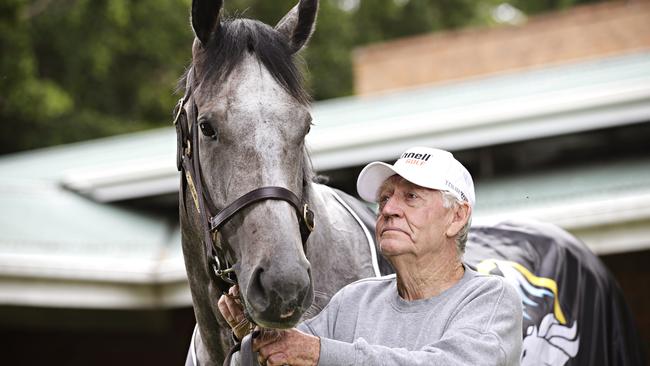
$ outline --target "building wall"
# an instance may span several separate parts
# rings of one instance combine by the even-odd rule
[[[650,49],[650,0],[617,1],[574,8],[531,18],[524,25],[474,29],[429,34],[360,48],[355,51],[353,58],[355,92],[363,95],[449,81],[528,69],[537,67],[616,55]]]
[[[645,347],[646,360],[650,359],[650,295],[648,292],[648,283],[650,283],[650,272],[647,267],[650,262],[650,250],[644,250],[646,251],[622,253],[602,256],[600,258],[616,279],[623,292],[625,299],[638,328],[639,335]]]
[[[23,365],[110,366],[114,365],[127,366],[150,365],[165,366],[184,365],[195,321],[193,308],[125,310],[106,310],[16,307],[0,307],[0,342],[2,342],[2,365]]]

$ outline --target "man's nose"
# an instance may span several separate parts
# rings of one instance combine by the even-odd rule
[[[398,199],[394,195],[389,198],[388,198],[386,202],[383,206],[381,210],[381,214],[386,217],[399,216],[402,212],[400,204]]]

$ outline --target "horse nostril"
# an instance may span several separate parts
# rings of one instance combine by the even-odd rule
[[[268,299],[265,293],[265,287],[263,281],[264,269],[258,266],[252,273],[248,288],[248,293],[251,295],[258,295],[254,303],[261,308],[266,308],[268,305]]]

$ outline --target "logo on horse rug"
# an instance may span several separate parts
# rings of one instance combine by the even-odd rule
[[[523,321],[526,326],[525,330],[522,350],[521,365],[545,365],[562,366],[577,355],[579,348],[578,324],[575,320],[569,325],[559,301],[559,289],[555,280],[536,276],[523,266],[515,262],[503,260],[488,259],[480,262],[477,266],[478,273],[500,275],[516,288],[521,298],[523,306]]]

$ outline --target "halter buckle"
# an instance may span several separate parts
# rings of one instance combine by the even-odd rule
[[[304,204],[303,207],[303,211],[302,213],[303,217],[303,221],[310,232],[313,232],[315,227],[315,217],[313,211],[309,208],[308,204]]]
[[[175,125],[177,124],[180,117],[184,110],[185,98],[186,97],[182,97],[178,102],[177,105],[178,111],[177,111],[174,119],[173,120],[173,124]]]

